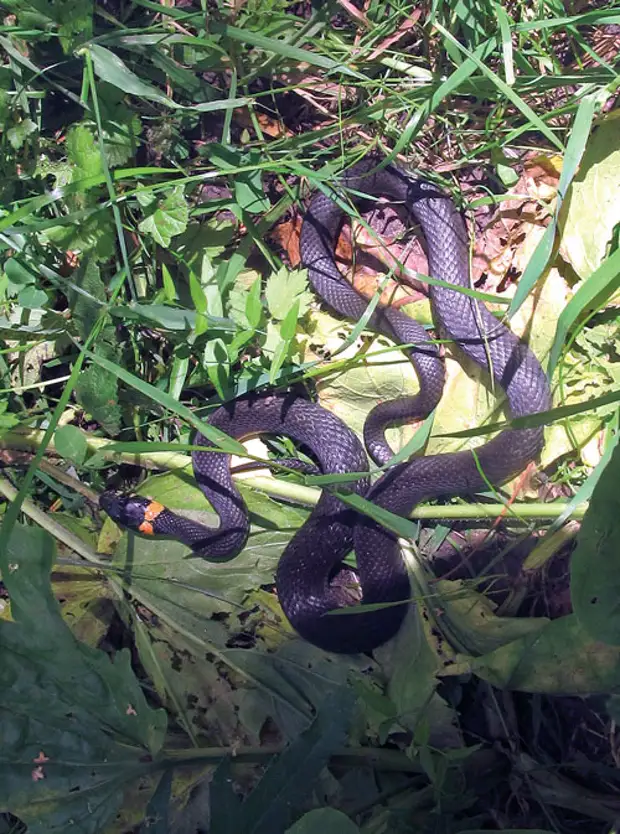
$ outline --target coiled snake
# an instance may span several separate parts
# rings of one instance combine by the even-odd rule
[[[396,537],[378,524],[347,507],[326,490],[308,520],[287,545],[278,565],[276,580],[278,596],[287,618],[302,637],[329,651],[351,653],[373,649],[396,634],[407,610],[406,603],[364,612],[364,604],[407,601],[411,589]],[[352,489],[390,512],[406,517],[419,502],[433,497],[473,493],[504,482],[519,473],[542,450],[543,428],[506,430],[476,450],[417,458],[390,468],[369,488],[367,479],[358,480]],[[512,417],[548,410],[551,400],[548,380],[532,351],[492,315],[482,303],[465,294],[438,285],[429,287],[436,326],[476,363],[489,371],[505,392]],[[189,545],[197,555],[210,559],[229,559],[241,552],[250,530],[247,512],[231,477],[228,454],[203,451],[192,454],[196,480],[221,520],[216,530],[181,517],[150,500],[104,492],[100,506],[120,524],[143,533],[170,536]],[[364,472],[368,467],[366,453],[354,434],[334,415],[315,404],[291,394],[272,393],[244,398],[217,408],[208,421],[236,439],[263,433],[285,434],[312,450],[323,473]],[[467,235],[463,221],[451,199],[427,181],[414,179],[392,164],[379,169],[376,159],[368,158],[351,169],[341,180],[352,192],[387,197],[404,204],[420,226],[426,240],[430,275],[455,286],[468,287],[469,264]],[[396,421],[426,417],[438,403],[442,393],[445,372],[437,350],[420,324],[398,310],[387,308],[374,312],[366,326],[404,345],[415,345],[406,350],[419,376],[420,394],[375,406],[365,424],[364,441],[375,462],[386,463],[392,454],[383,434],[386,426]],[[341,276],[334,259],[334,245],[343,212],[333,200],[319,192],[311,201],[301,232],[301,256],[316,294],[334,311],[357,321],[367,309],[367,301]],[[331,586],[329,579],[353,546],[363,599],[357,615],[340,617],[324,616],[342,605],[342,591]],[[208,447],[209,442],[199,435],[194,442]]]

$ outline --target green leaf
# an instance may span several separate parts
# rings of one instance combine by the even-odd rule
[[[101,176],[103,169],[101,155],[91,128],[83,123],[75,125],[69,132],[66,141],[66,147],[68,159],[76,168],[73,178],[73,182],[85,179]]]
[[[270,202],[265,193],[262,178],[262,171],[259,169],[254,171],[244,171],[234,176],[234,182],[235,198],[238,205],[244,210],[252,214],[258,214],[267,211],[270,207]]]
[[[7,131],[6,135],[10,143],[14,150],[20,150],[26,142],[28,137],[37,131],[37,126],[30,118],[25,118]]]
[[[294,338],[299,317],[300,299],[296,299],[283,320],[280,329],[281,338],[286,342],[290,342]]]
[[[127,94],[169,105],[175,105],[165,94],[152,85],[142,80],[133,72],[127,66],[119,56],[98,44],[90,43],[87,48],[92,60],[95,73],[102,79]]]
[[[72,308],[72,318],[76,325],[80,338],[85,341],[96,324],[106,299],[105,287],[101,278],[99,267],[90,259],[86,259],[80,266],[74,276],[75,287],[69,293],[69,298]]]
[[[180,234],[186,230],[189,217],[189,210],[185,199],[183,186],[174,186],[163,200],[158,200],[151,195],[146,208],[151,211],[139,225],[140,230],[151,235],[155,242],[167,249],[173,237]],[[147,191],[138,192],[138,200],[142,203],[146,200]]]
[[[237,821],[236,834],[271,834],[285,829],[294,807],[308,795],[315,781],[332,754],[344,743],[348,725],[351,720],[355,698],[347,688],[342,687],[326,697],[312,725],[293,742],[286,751],[271,763],[261,781],[243,803]],[[227,834],[230,830],[226,819],[218,813],[218,795],[211,791],[211,834]]]
[[[620,479],[620,446],[616,446],[609,462],[600,477],[594,489],[588,510],[584,518],[578,535],[576,548],[571,558],[571,598],[574,613],[591,637],[616,646],[620,646],[620,550],[618,546],[620,539],[620,494],[618,490]]]
[[[520,638],[482,657],[468,660],[468,668],[477,675],[498,688],[556,695],[585,695],[618,690],[620,686],[620,649],[592,639],[576,615],[572,614],[549,622],[543,629]]]
[[[273,273],[267,280],[265,291],[265,296],[270,314],[275,320],[284,320],[297,300],[299,303],[299,317],[303,316],[307,310],[313,298],[312,294],[308,289],[307,270],[301,270],[289,271],[286,267],[281,267],[277,273]]]
[[[604,306],[620,285],[620,248],[603,261],[603,262],[581,285],[559,316],[554,341],[550,355],[548,366],[548,373],[552,374],[560,357],[568,333],[579,317],[595,311]]]
[[[57,453],[62,457],[78,465],[83,463],[87,455],[88,447],[85,434],[75,426],[67,425],[56,430],[54,437],[54,441]]]
[[[121,418],[121,412],[118,402],[118,381],[116,377],[106,370],[96,365],[92,365],[81,373],[76,388],[76,394],[82,406],[102,427],[111,436],[115,436],[120,432]],[[100,346],[97,350],[98,356],[104,357],[104,353]]]
[[[43,308],[47,305],[48,299],[47,293],[32,286],[30,286],[23,289],[18,296],[18,302],[24,309],[33,310]]]
[[[159,327],[165,330],[173,331],[190,332],[196,329],[198,321],[206,321],[207,328],[234,333],[236,329],[233,320],[202,314],[198,315],[194,310],[162,304],[143,304],[136,302],[132,302],[128,305],[120,305],[113,307],[110,311],[110,315],[123,321],[128,320],[147,323],[151,327]]]
[[[227,349],[225,344],[221,338],[210,339],[206,345],[203,360],[209,377],[219,396],[225,401],[226,395],[225,390],[229,382],[229,376],[230,368]]]
[[[263,309],[261,299],[261,281],[258,277],[253,283],[246,297],[245,314],[248,324],[252,330],[256,330],[260,325],[263,315]]]
[[[17,287],[23,287],[36,283],[36,276],[30,267],[24,264],[18,259],[11,257],[4,264],[4,271],[11,284]]]
[[[8,403],[6,400],[0,400],[0,435],[5,432],[10,430],[20,423],[19,417],[7,411]]]
[[[360,829],[343,813],[333,808],[319,808],[306,813],[291,827],[287,829],[286,834],[359,834]]]
[[[557,191],[556,206],[551,221],[540,240],[523,273],[509,309],[509,317],[513,316],[530,293],[546,268],[553,249],[556,231],[562,205],[570,184],[577,171],[584,152],[596,109],[599,104],[598,93],[584,96],[580,102],[573,124],[564,156],[563,165]]]
[[[215,612],[230,611],[231,607],[242,603],[249,590],[272,583],[277,562],[290,539],[308,516],[308,512],[289,506],[285,507],[265,495],[240,484],[239,488],[249,508],[253,525],[260,524],[263,529],[252,526],[248,542],[242,553],[230,562],[212,563],[197,557],[187,558],[191,553],[187,546],[173,540],[140,537],[124,533],[115,552],[115,565],[120,568],[135,593],[139,589],[143,602],[153,601],[153,610],[166,610],[175,623],[182,609],[200,622]],[[136,491],[209,526],[217,526],[217,519],[190,473],[168,474],[148,478]],[[106,519],[103,534],[107,537],[116,526],[110,519]]]
[[[135,156],[139,137],[142,128],[139,116],[120,101],[114,101],[112,106],[103,97],[101,102],[102,108],[103,128],[102,135],[107,162],[110,168],[124,164]]]
[[[10,597],[13,622],[0,621],[0,734],[4,742],[0,759],[0,809],[13,813],[26,823],[31,834],[59,834],[73,828],[87,834],[97,834],[113,820],[128,784],[147,772],[148,765],[141,762],[147,753],[154,754],[161,748],[166,724],[165,712],[150,709],[131,669],[129,652],[123,649],[112,662],[106,654],[78,642],[62,619],[59,607],[51,593],[49,574],[56,555],[53,539],[39,528],[16,525],[0,562],[3,580]]]
[[[80,403],[101,425],[108,434],[115,436],[120,431],[121,413],[118,403],[118,376],[96,365],[92,365],[80,374],[76,388],[76,394]],[[98,321],[106,298],[105,288],[101,279],[99,268],[93,259],[86,259],[80,267],[75,276],[76,288],[69,295],[73,310],[73,317],[81,339],[86,340]],[[114,326],[107,325],[101,329],[94,351],[100,356],[107,359],[117,359],[118,351]]]
[[[134,72],[130,70],[120,57],[98,44],[90,43],[87,48],[93,62],[94,71],[100,78],[116,87],[124,93],[151,100],[175,109],[183,109],[205,112],[223,109],[234,109],[248,104],[248,99],[244,98],[226,99],[193,105],[185,107],[172,100],[155,87],[139,78]]]

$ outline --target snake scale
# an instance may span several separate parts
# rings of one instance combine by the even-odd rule
[[[399,630],[412,592],[396,536],[372,520],[355,512],[325,490],[308,520],[291,539],[279,561],[276,578],[279,601],[290,623],[303,638],[326,650],[347,653],[373,650]],[[389,468],[370,488],[368,479],[359,479],[351,489],[392,513],[406,517],[419,502],[435,497],[470,494],[502,483],[519,473],[541,452],[543,428],[506,430],[476,450],[417,458]],[[489,371],[497,384],[505,391],[510,414],[517,417],[547,410],[551,403],[549,382],[535,355],[478,300],[445,286],[431,285],[430,294],[435,323],[443,338],[451,338],[470,359]],[[143,533],[172,536],[190,546],[197,555],[219,560],[233,558],[243,548],[249,533],[248,514],[231,477],[228,454],[203,450],[192,454],[196,480],[221,520],[216,529],[186,519],[145,498],[120,496],[108,491],[101,496],[101,506],[120,524]],[[286,435],[311,450],[324,474],[368,471],[367,455],[358,439],[342,421],[318,405],[293,394],[270,393],[242,398],[217,408],[208,422],[238,440],[265,432]],[[340,183],[351,193],[386,197],[405,206],[420,227],[426,241],[430,276],[457,287],[469,287],[469,245],[464,222],[451,199],[433,184],[411,176],[392,164],[379,166],[377,158],[367,158],[346,172]],[[376,405],[369,415],[364,428],[364,440],[370,456],[381,465],[393,456],[384,434],[390,423],[427,417],[441,398],[445,372],[436,346],[421,325],[400,311],[387,307],[373,312],[366,327],[404,345],[420,380],[420,394]],[[319,192],[310,203],[301,232],[301,257],[316,295],[332,310],[357,322],[369,304],[340,273],[334,259],[335,242],[343,214],[336,201]],[[342,605],[342,591],[329,582],[344,557],[354,548],[363,601],[354,616],[324,616]],[[364,604],[403,602],[365,612]],[[209,441],[198,434],[195,443],[208,447]]]

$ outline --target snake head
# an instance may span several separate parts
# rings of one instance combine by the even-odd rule
[[[122,496],[111,490],[107,490],[100,496],[99,503],[103,510],[119,525],[138,532],[143,532],[142,528],[149,508],[152,504],[150,499],[138,496]]]

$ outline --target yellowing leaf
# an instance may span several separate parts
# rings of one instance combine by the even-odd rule
[[[582,161],[579,172],[573,181],[560,216],[560,227],[563,233],[559,251],[583,280],[599,267],[609,250],[614,229],[620,221],[620,127],[618,112],[608,117],[593,134]]]

